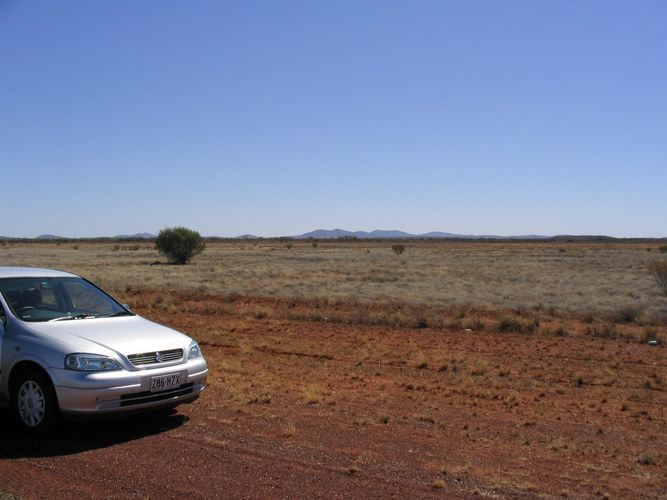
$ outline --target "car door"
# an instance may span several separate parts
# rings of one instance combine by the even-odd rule
[[[2,378],[2,348],[3,338],[5,334],[5,329],[7,321],[6,314],[4,308],[0,302],[0,382]],[[0,391],[0,399],[3,397]]]

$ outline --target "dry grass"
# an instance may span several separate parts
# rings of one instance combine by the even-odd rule
[[[202,343],[214,375],[226,378],[214,395],[207,396],[231,408],[245,422],[277,422],[265,433],[289,438],[302,449],[342,450],[342,462],[353,460],[362,440],[368,463],[351,465],[348,474],[363,474],[375,461],[390,465],[391,470],[401,470],[406,455],[413,456],[431,488],[449,491],[455,486],[481,496],[557,496],[563,492],[576,497],[591,497],[599,488],[616,496],[649,497],[661,488],[666,452],[661,435],[665,422],[664,365],[660,348],[585,335],[556,336],[516,330],[499,332],[500,321],[510,313],[501,314],[480,333],[460,330],[402,329],[391,326],[363,326],[287,319],[258,301],[268,316],[255,318],[251,299],[239,298],[227,312],[216,315],[210,329],[192,326],[197,313],[179,314],[176,308],[151,313],[157,320],[163,313],[175,328],[188,328]],[[238,391],[252,395],[260,386],[272,394],[270,401],[258,405],[252,396],[238,397]],[[228,329],[245,316],[244,329]],[[590,323],[567,324],[572,331]]]
[[[281,441],[281,451],[300,461],[326,451],[349,476],[384,473],[394,481],[423,481],[424,491],[498,497],[575,497],[654,498],[665,494],[665,470],[665,369],[663,348],[645,345],[647,340],[666,337],[667,300],[660,296],[646,267],[658,249],[644,245],[583,245],[446,243],[410,245],[400,257],[385,245],[294,244],[294,248],[241,244],[212,244],[193,264],[183,267],[150,265],[158,256],[151,248],[115,249],[110,245],[7,245],[0,248],[1,265],[29,265],[61,268],[80,273],[114,291],[142,315],[190,334],[200,342],[210,368],[209,388],[192,408],[210,443],[234,443],[239,436]]]
[[[150,244],[123,246],[115,244],[3,244],[0,248],[0,265],[52,267],[79,273],[109,289],[156,289],[203,292],[216,294],[290,298],[332,302],[397,305],[393,317],[400,317],[402,306],[412,306],[411,316],[414,326],[419,326],[419,317],[413,314],[416,307],[449,308],[513,309],[554,314],[561,312],[624,317],[646,322],[663,321],[667,314],[667,300],[661,296],[648,267],[659,252],[657,244],[618,244],[472,242],[408,243],[406,253],[399,257],[392,251],[391,243],[321,243],[316,247],[307,242],[297,242],[288,250],[283,243],[210,243],[205,252],[187,266],[152,265],[161,258]]]

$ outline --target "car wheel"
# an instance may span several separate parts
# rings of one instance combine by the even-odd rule
[[[32,434],[46,434],[51,430],[56,422],[59,413],[56,396],[50,379],[40,371],[34,370],[29,370],[19,375],[14,388],[12,405],[15,417],[23,430]]]

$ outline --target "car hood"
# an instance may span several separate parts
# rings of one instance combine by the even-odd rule
[[[180,348],[187,352],[191,340],[188,336],[164,326],[152,322],[138,316],[127,317],[79,319],[55,322],[35,323],[30,324],[30,330],[39,335],[47,336],[60,343],[67,344],[72,352],[80,352],[109,355],[108,351],[125,356],[134,354]]]

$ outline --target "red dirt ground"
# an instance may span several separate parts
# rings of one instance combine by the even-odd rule
[[[663,347],[577,334],[501,334],[490,322],[480,331],[372,326],[292,319],[278,313],[269,300],[238,299],[226,309],[134,306],[138,313],[185,332],[199,340],[210,367],[209,385],[199,400],[168,415],[143,415],[120,420],[81,424],[64,423],[50,439],[18,435],[6,411],[0,412],[0,492],[23,498],[463,498],[667,498],[664,379],[667,374]],[[568,331],[584,331],[583,324],[572,323]]]

